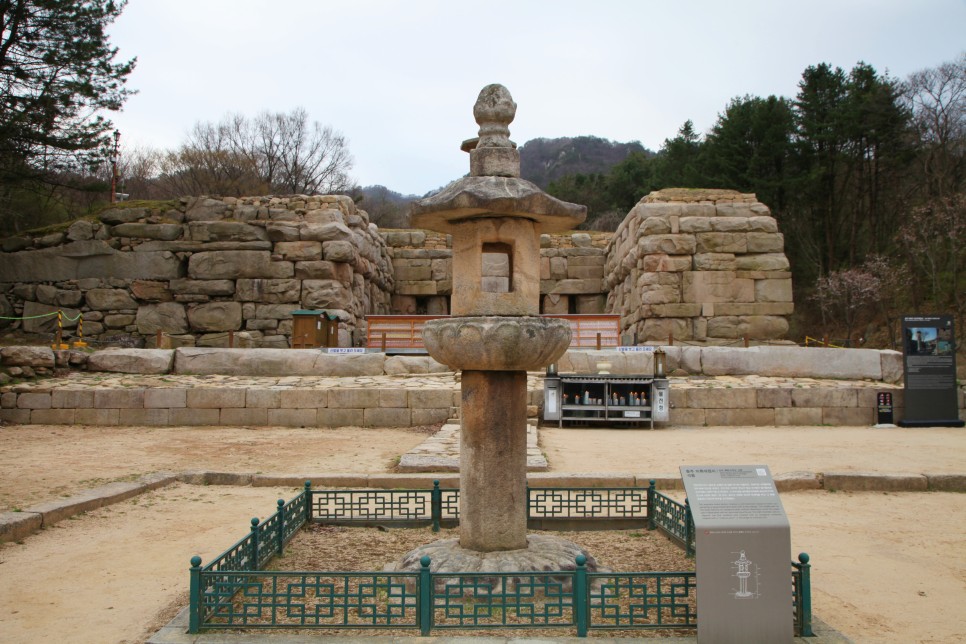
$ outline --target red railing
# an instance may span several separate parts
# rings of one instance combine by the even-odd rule
[[[367,347],[384,351],[401,350],[424,349],[421,332],[423,326],[427,321],[449,316],[419,315],[371,315],[366,317],[367,323]],[[566,320],[570,323],[572,333],[571,348],[603,348],[619,346],[620,315],[544,315],[544,317],[552,317]]]

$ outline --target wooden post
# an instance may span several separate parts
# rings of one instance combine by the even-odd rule
[[[669,334],[668,345],[669,346],[673,346],[673,332],[670,332]]]
[[[596,335],[596,350],[600,351],[601,349],[601,334],[599,331]]]
[[[386,353],[387,343],[387,336],[385,331],[384,330],[381,334],[381,349],[382,353]]]
[[[234,348],[234,331],[230,330],[228,332],[228,347],[230,348]]]
[[[744,348],[748,348],[749,346],[749,338],[748,334],[745,334],[744,337]]]
[[[163,333],[159,328],[156,332],[156,348],[158,349],[162,348],[162,337]]]

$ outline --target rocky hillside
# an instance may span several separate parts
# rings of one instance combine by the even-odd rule
[[[521,176],[544,189],[552,182],[566,175],[606,173],[615,165],[621,162],[632,152],[648,152],[638,141],[623,143],[592,136],[578,136],[580,137],[542,138],[530,140],[520,147],[521,163]]]

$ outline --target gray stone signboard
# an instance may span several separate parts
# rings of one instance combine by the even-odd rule
[[[682,466],[680,470],[691,508],[695,527],[698,628],[698,642],[721,644],[783,643],[793,641],[793,608],[791,564],[790,526],[769,470],[766,465],[708,465],[704,466]]]

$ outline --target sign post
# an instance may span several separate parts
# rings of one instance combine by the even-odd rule
[[[768,468],[763,465],[682,466],[680,470],[692,512],[695,527],[698,628],[698,642],[721,644],[789,643],[793,641],[793,603],[791,577],[790,526]]]
[[[964,421],[958,418],[958,408],[955,357],[956,349],[953,316],[939,316],[907,316],[902,319],[904,367],[904,391],[905,409],[904,418],[897,423],[903,427],[964,427]]]

